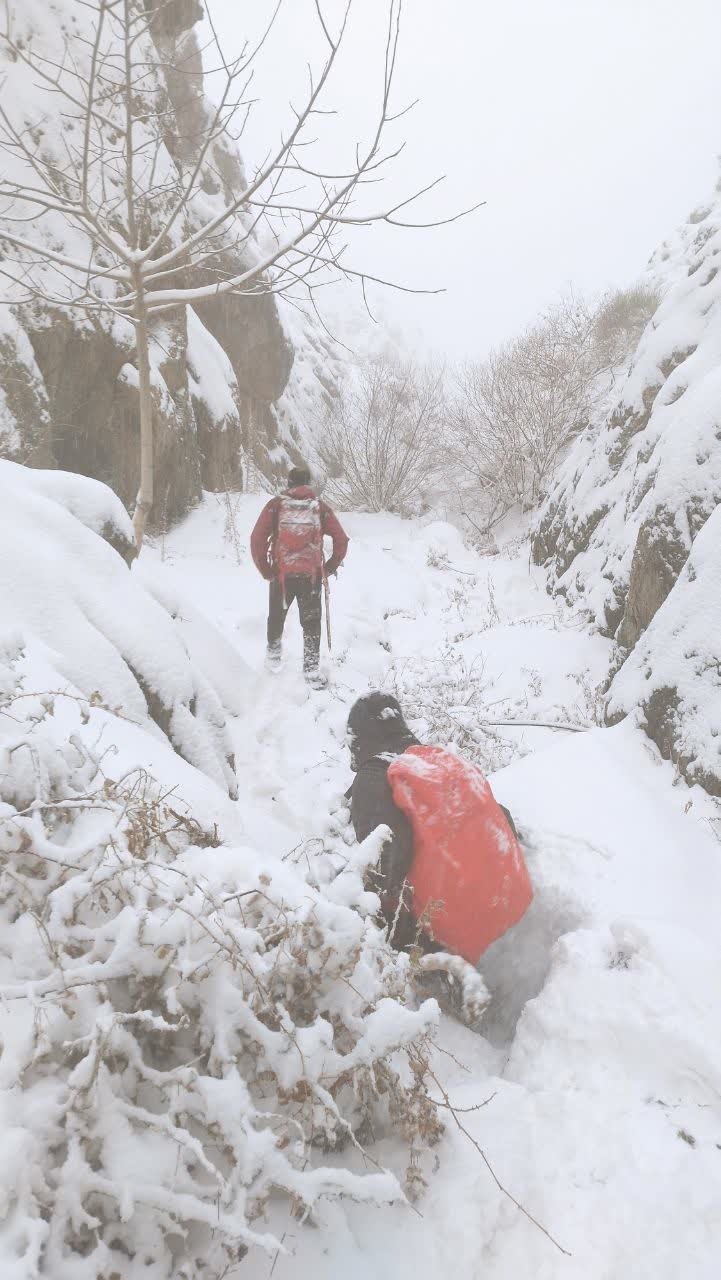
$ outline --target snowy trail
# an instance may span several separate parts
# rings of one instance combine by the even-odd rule
[[[478,734],[469,696],[523,719],[590,719],[594,687],[606,671],[608,645],[545,595],[543,576],[528,564],[527,550],[482,560],[465,549],[452,528],[362,515],[344,519],[352,540],[348,563],[333,586],[334,651],[329,690],[309,695],[300,674],[300,632],[290,618],[283,670],[276,676],[263,671],[266,587],[251,565],[246,543],[262,500],[250,497],[236,501],[242,563],[224,534],[225,508],[210,496],[153,557],[152,571],[167,577],[219,627],[248,664],[243,713],[233,729],[241,791],[237,812],[249,841],[270,857],[302,856],[304,844],[341,831],[343,794],[350,778],[343,735],[348,708],[357,694],[392,677],[422,734],[477,733],[460,741],[502,767],[492,777],[496,794],[513,810],[526,841],[537,897],[525,921],[487,953],[481,968],[494,997],[482,1038],[449,1021],[443,1022],[437,1070],[458,1108],[488,1105],[462,1117],[504,1184],[572,1255],[564,1255],[497,1190],[477,1151],[451,1124],[418,1216],[402,1208],[378,1212],[362,1206],[325,1204],[322,1233],[291,1220],[272,1221],[290,1253],[274,1260],[274,1278],[433,1280],[450,1266],[461,1280],[616,1280],[631,1274],[635,1280],[710,1280],[718,1275],[721,1240],[721,1014],[719,1009],[721,857],[708,822],[711,802],[680,784],[630,724],[566,736],[539,729],[503,731],[496,741]],[[253,1280],[270,1275],[272,1262],[258,1254],[240,1269]],[[374,1157],[393,1165],[397,1152],[380,1144]]]

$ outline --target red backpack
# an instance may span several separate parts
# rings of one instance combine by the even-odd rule
[[[391,762],[387,772],[395,803],[409,818],[414,836],[414,860],[407,879],[412,892],[412,912],[437,942],[475,965],[486,948],[522,918],[534,896],[521,848],[480,769],[440,747],[412,746]]]
[[[274,557],[281,581],[288,575],[319,575],[323,564],[323,537],[320,501],[309,492],[308,496],[293,496],[285,493],[278,500],[274,546]]]

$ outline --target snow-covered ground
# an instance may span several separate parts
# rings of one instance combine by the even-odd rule
[[[270,1224],[288,1251],[273,1258],[252,1250],[236,1274],[280,1280],[431,1280],[448,1271],[463,1280],[622,1280],[712,1280],[721,1266],[721,1010],[717,996],[721,977],[721,851],[714,831],[715,809],[701,791],[687,789],[633,726],[592,727],[598,704],[594,691],[608,669],[608,642],[587,633],[578,617],[546,595],[543,572],[530,565],[527,543],[509,544],[500,556],[478,558],[448,525],[360,515],[343,517],[352,541],[346,565],[333,585],[333,647],[328,691],[309,693],[300,675],[300,635],[295,618],[289,620],[283,671],[274,676],[263,669],[266,586],[249,561],[248,536],[263,499],[208,497],[184,524],[143,556],[135,570],[157,591],[173,589],[216,625],[250,669],[240,697],[246,710],[231,724],[241,791],[236,807],[211,788],[202,804],[204,821],[216,795],[222,823],[234,807],[245,840],[269,858],[301,859],[344,828],[343,794],[350,780],[343,731],[354,696],[378,684],[398,691],[421,736],[457,744],[491,769],[496,796],[511,808],[526,845],[537,897],[525,921],[487,953],[482,968],[493,997],[482,1037],[443,1019],[434,1070],[455,1104],[464,1134],[449,1113],[434,1175],[417,1209],[325,1203],[310,1224],[271,1214]],[[491,727],[481,722],[510,719],[591,725],[585,733]],[[481,1151],[508,1192],[554,1237],[555,1243],[499,1190]],[[372,1156],[393,1166],[395,1152],[378,1143]]]

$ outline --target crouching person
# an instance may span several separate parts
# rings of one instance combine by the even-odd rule
[[[486,948],[522,918],[532,899],[532,887],[510,813],[497,803],[481,769],[443,748],[421,745],[411,732],[396,698],[378,691],[357,699],[348,718],[348,742],[355,779],[349,793],[351,820],[359,842],[382,824],[392,832],[369,883],[379,894],[391,942],[398,949],[418,947],[422,970],[442,968],[453,974],[454,965],[440,965],[440,951],[475,967]],[[463,965],[455,965],[455,977],[463,975]],[[461,979],[470,983],[470,974]]]

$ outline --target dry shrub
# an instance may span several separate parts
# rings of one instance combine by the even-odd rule
[[[621,363],[635,348],[645,327],[658,308],[662,298],[660,289],[649,283],[642,282],[624,289],[612,290],[604,295],[595,313],[593,324],[593,339],[599,350],[599,362],[608,367]]]
[[[359,1154],[362,1137],[396,1131],[409,1145],[407,1185],[414,1192],[423,1185],[423,1152],[442,1132],[428,1089],[427,1044],[438,1014],[431,1002],[416,1010],[407,1004],[409,961],[391,951],[370,915],[377,901],[363,889],[363,872],[379,851],[373,840],[351,851],[346,868],[324,891],[312,885],[292,863],[273,863],[253,850],[225,846],[143,771],[110,779],[92,742],[102,711],[63,697],[34,695],[22,687],[25,658],[17,644],[0,659],[0,885],[3,1088],[12,1100],[14,1156],[0,1168],[5,1233],[29,1273],[65,1280],[192,1278],[223,1274],[254,1244],[274,1252],[280,1246],[262,1222],[272,1203],[284,1199],[303,1217],[321,1196],[346,1196],[383,1205],[403,1196],[395,1176]]]
[[[456,373],[454,393],[449,404],[449,452],[457,504],[472,529],[483,538],[513,509],[529,510],[537,505],[545,495],[562,452],[572,438],[587,426],[613,382],[614,370],[629,356],[660,299],[652,286],[640,285],[608,293],[596,304],[570,294],[548,310],[519,337],[496,349],[484,361],[468,363]]]
[[[363,364],[332,405],[323,428],[319,457],[327,476],[327,497],[343,508],[376,512],[387,511],[408,514],[419,509],[424,495],[430,491],[442,465],[441,441],[444,422],[443,380],[439,372],[407,363],[398,365],[383,359]]]

